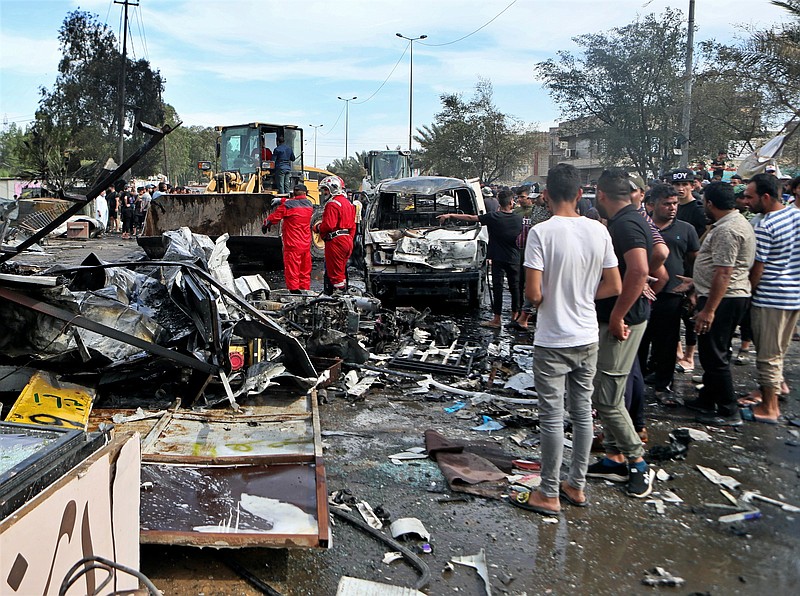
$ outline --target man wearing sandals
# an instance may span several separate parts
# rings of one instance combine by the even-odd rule
[[[538,309],[533,369],[539,401],[542,464],[540,489],[536,491],[511,492],[510,502],[518,507],[546,515],[557,514],[560,510],[560,497],[575,506],[587,506],[584,490],[592,437],[591,401],[598,349],[599,328],[593,300],[617,295],[622,287],[610,234],[600,223],[578,215],[576,205],[581,195],[580,177],[573,165],[559,164],[548,172],[546,193],[553,216],[530,230],[525,250],[526,296]],[[565,392],[573,430],[572,458],[567,479],[561,483],[559,475],[563,456],[564,412]]]
[[[790,206],[783,205],[777,179],[772,174],[757,174],[747,185],[744,196],[750,210],[764,215],[755,227],[756,247],[755,259],[749,278],[753,288],[751,315],[753,333],[757,351],[756,364],[761,395],[761,403],[757,402],[742,411],[744,419],[776,425],[780,414],[778,399],[783,379],[783,361],[800,314],[800,225],[800,211]]]

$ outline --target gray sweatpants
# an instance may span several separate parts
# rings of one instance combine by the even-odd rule
[[[593,434],[591,412],[591,400],[598,353],[598,344],[594,343],[585,346],[566,348],[554,348],[536,347],[533,356],[534,381],[538,397],[541,440],[541,493],[548,497],[558,497],[564,442],[564,393],[573,429],[572,456],[567,481],[573,487],[582,491],[586,483],[585,476],[587,470]]]
[[[605,437],[604,448],[608,454],[622,454],[630,460],[640,457],[644,454],[643,444],[625,407],[624,400],[625,386],[648,322],[630,326],[630,333],[626,341],[619,341],[608,331],[608,324],[600,322],[599,356],[597,360],[597,373],[594,380],[594,390],[592,402],[602,423]]]

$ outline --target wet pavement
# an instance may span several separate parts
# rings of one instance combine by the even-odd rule
[[[496,441],[499,448],[528,459],[538,458],[537,450],[519,447],[508,438],[518,429],[506,429],[489,433],[468,430],[480,422],[484,406],[470,406],[452,415],[443,410],[456,400],[436,390],[412,395],[410,384],[391,377],[381,386],[373,386],[362,402],[333,396],[320,409],[323,430],[357,434],[327,434],[325,457],[329,491],[348,489],[355,497],[388,510],[392,519],[417,516],[431,534],[432,553],[420,555],[431,569],[430,594],[483,594],[482,582],[472,568],[458,566],[451,571],[444,568],[451,557],[485,550],[493,592],[512,594],[638,594],[645,593],[708,594],[800,593],[800,515],[766,503],[759,504],[762,518],[727,525],[716,521],[725,512],[705,504],[726,502],[718,488],[698,472],[698,464],[731,476],[742,484],[734,494],[751,489],[800,507],[800,428],[783,419],[777,427],[750,422],[734,429],[718,430],[695,424],[689,410],[659,406],[648,392],[646,417],[651,446],[666,444],[670,430],[684,426],[710,432],[712,442],[691,442],[686,459],[658,464],[672,479],[656,483],[654,491],[671,490],[684,501],[679,504],[666,503],[662,515],[651,502],[627,497],[620,486],[591,480],[587,492],[591,505],[584,510],[562,503],[562,514],[554,521],[512,507],[503,501],[470,496],[455,500],[436,464],[426,459],[394,464],[386,457],[410,447],[424,447],[423,431],[433,428],[449,438]],[[418,575],[406,562],[381,563],[386,548],[367,534],[337,519],[333,528],[332,548],[322,551],[252,549],[235,551],[154,546],[142,546],[142,570],[166,594],[259,594],[225,563],[229,557],[284,595],[334,595],[340,576],[347,575],[401,586],[413,586]],[[93,249],[106,261],[144,254],[133,242],[112,237],[86,241],[55,240],[46,248],[50,256],[26,256],[25,262],[77,263]],[[530,344],[530,334],[480,329],[478,319],[489,317],[488,306],[476,315],[433,304],[431,317],[455,317],[463,332],[487,345],[494,343],[502,355],[515,344]],[[800,342],[793,342],[786,360],[786,380],[793,391],[781,405],[784,416],[800,421]],[[682,587],[649,588],[640,583],[647,571],[659,566],[687,581]],[[743,394],[754,388],[755,368],[750,364],[733,367],[737,389]],[[681,397],[694,396],[690,375],[677,375],[676,390]],[[269,274],[270,285],[282,287],[281,274]],[[321,287],[321,275],[315,270],[313,286]],[[422,541],[409,541],[412,550]],[[445,383],[459,380],[437,377]]]

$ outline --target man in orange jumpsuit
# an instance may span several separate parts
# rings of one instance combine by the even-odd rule
[[[306,197],[307,189],[302,183],[293,187],[293,196],[288,198],[282,198],[278,207],[265,220],[261,232],[266,233],[273,224],[283,221],[281,232],[283,243],[284,272],[286,288],[293,292],[310,289],[310,275],[312,267],[311,254],[310,250],[312,237],[310,224],[314,207],[313,203]]]
[[[356,210],[352,203],[347,199],[342,179],[337,176],[327,176],[319,184],[320,198],[324,206],[323,219],[316,227],[315,231],[321,235],[325,243],[325,292],[329,294],[336,292],[347,292],[347,264],[352,252],[356,228]]]

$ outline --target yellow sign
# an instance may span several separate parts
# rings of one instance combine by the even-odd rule
[[[95,394],[94,390],[80,385],[58,381],[55,375],[41,371],[34,374],[20,394],[5,421],[26,424],[36,424],[86,430],[88,420]]]

